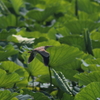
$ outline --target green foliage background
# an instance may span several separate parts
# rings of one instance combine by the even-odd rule
[[[47,100],[99,100],[100,98],[100,39],[100,0],[0,0],[0,100],[42,100],[40,99]],[[38,54],[31,63],[28,63],[28,58],[30,54],[27,52],[37,47],[49,45],[53,47],[47,49],[50,55],[50,59],[48,67],[44,65],[42,57]],[[48,68],[51,68],[52,80],[52,86],[50,86],[50,74]]]

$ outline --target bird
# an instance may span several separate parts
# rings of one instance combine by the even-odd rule
[[[50,55],[46,50],[48,48],[53,46],[40,46],[42,47],[38,47],[28,52],[29,54],[30,52],[30,55],[28,59],[28,63],[29,63],[33,60],[37,53],[39,53],[43,58],[44,63],[47,67],[49,63],[49,59]]]

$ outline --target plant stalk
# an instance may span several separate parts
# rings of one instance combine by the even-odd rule
[[[79,1],[75,0],[75,14],[79,20],[78,11],[78,2]]]
[[[90,38],[90,34],[88,30],[89,29],[85,29],[84,35],[84,39],[86,51],[87,52],[92,55],[93,55],[92,47],[92,43]]]
[[[52,87],[52,77],[51,68],[52,67],[48,66],[50,78],[50,87]]]

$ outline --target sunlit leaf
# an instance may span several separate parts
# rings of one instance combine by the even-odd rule
[[[100,33],[98,32],[93,32],[91,35],[91,39],[93,40],[100,41],[100,35],[99,37]]]
[[[58,68],[56,67],[54,68],[56,71],[61,71],[67,79],[70,79],[70,80],[75,81],[78,79],[74,78],[74,76],[76,74],[79,72],[77,70],[74,70],[69,68],[66,68],[66,66],[63,67],[61,66],[59,66]],[[64,68],[65,67],[65,68]]]
[[[21,68],[23,67],[19,66],[13,62],[9,61],[3,61],[5,62],[1,62],[0,65],[0,69],[2,69],[8,71],[10,73],[16,71],[16,70]]]
[[[47,75],[43,75],[37,78],[36,81],[43,83],[50,83],[50,74],[45,74]],[[53,73],[52,74],[52,84],[55,84],[53,85],[58,86],[58,84],[55,79]]]
[[[45,4],[44,0],[24,0],[27,2],[33,5],[41,4]]]
[[[12,98],[16,96],[20,94],[16,92],[12,93],[10,91],[6,90],[2,91],[0,91],[0,99],[3,100],[14,100],[14,99]],[[15,100],[18,100],[16,98]]]
[[[1,47],[0,50],[0,60],[2,60],[10,56],[18,53],[18,50],[15,50],[13,46],[12,45],[8,45],[4,48]]]
[[[58,7],[54,6],[55,7],[47,7],[44,11],[44,9],[30,10],[27,14],[26,16],[35,20],[39,22],[41,22],[48,18],[49,17],[54,14]]]
[[[9,16],[0,16],[0,20],[1,24],[0,23],[0,28],[6,28],[10,26],[16,26],[16,17],[12,14],[7,15]]]
[[[100,44],[99,46],[100,42],[100,41],[96,40],[92,40],[93,49],[98,48],[100,48]]]
[[[96,13],[94,14],[95,13],[91,13],[91,14],[81,11],[79,13],[79,19],[82,20],[88,20],[97,21],[98,22],[99,17],[99,13],[98,12],[94,12]],[[95,16],[95,15],[96,14],[98,16]],[[87,1],[88,1],[89,0],[87,0]],[[85,7],[84,6],[84,8],[85,8]]]
[[[41,35],[41,33],[37,31],[31,32],[27,32],[26,29],[23,28],[23,29],[18,32],[17,35],[20,35],[24,37],[31,38],[39,38]]]
[[[50,29],[51,27],[50,26],[46,26],[36,23],[35,22],[34,27],[30,27],[28,28],[32,31],[37,31],[41,33],[47,33]]]
[[[81,50],[85,51],[85,47],[84,40],[82,36],[75,35],[72,35],[64,37],[58,40],[62,43],[63,43],[74,46],[75,47],[77,47]]]
[[[69,95],[66,93],[64,93],[62,99],[63,100],[68,100],[66,99],[70,100],[74,100],[74,97],[70,95]]]
[[[47,74],[48,72],[48,67],[47,67],[41,62],[36,58],[34,58],[34,59],[31,63],[30,62],[28,66],[28,70],[31,74],[31,75],[35,76]]]
[[[37,92],[35,93],[29,90],[25,89],[23,89],[24,93],[22,94],[27,94],[31,95],[34,99],[39,100],[43,99],[44,100],[50,100],[49,97],[48,97],[42,93],[41,92]]]
[[[80,0],[82,1],[78,0],[78,5],[80,10],[91,14],[92,13],[98,12],[99,10],[99,4],[91,2],[91,0]]]
[[[95,23],[94,21],[86,20],[75,20],[77,21],[73,20],[75,21],[72,20],[70,22],[69,20],[66,24],[66,26],[70,31],[71,33],[76,34],[82,34],[83,30],[86,28],[88,28],[90,32],[99,27],[100,25],[100,23]]]
[[[28,73],[23,67],[19,66],[13,62],[9,61],[3,61],[5,62],[1,62],[0,65],[0,69],[2,69],[6,71],[8,73],[12,73],[16,72],[20,77],[21,79],[22,77],[22,80],[17,82],[17,84],[16,85],[21,87],[22,85],[22,87],[27,85],[28,83],[28,78],[29,74]]]
[[[64,26],[60,28],[55,29],[57,30],[56,31],[64,36],[66,36],[70,35],[70,31]]]
[[[25,0],[16,0],[18,1],[14,0],[10,0],[16,13],[19,14],[19,12],[20,8],[25,6],[24,1]],[[17,5],[17,6],[16,7],[16,5]]]
[[[98,48],[94,49],[93,50],[94,55],[96,58],[100,58],[100,49]]]
[[[20,81],[20,78],[18,74],[16,73],[7,74],[4,70],[0,69],[0,78],[1,76],[0,81],[0,87],[12,87],[15,83]],[[3,74],[2,75],[2,73],[3,73]]]
[[[50,61],[49,65],[52,67],[55,67],[62,66],[69,63],[73,61],[77,58],[82,56],[83,54],[84,53],[78,50],[80,49],[71,46],[65,45],[61,45],[59,46],[54,46],[50,48],[47,49],[47,50],[50,54]]]
[[[53,46],[53,47],[61,45],[58,41],[52,40],[48,40],[50,41],[46,41],[38,43],[35,47],[44,46]]]
[[[80,80],[79,84],[80,83],[82,85],[86,85],[91,83],[92,82],[100,82],[100,77],[99,79],[100,75],[100,72],[98,71],[92,71],[94,72],[86,73],[76,74],[74,77]]]
[[[9,36],[16,33],[16,29],[10,29],[8,32],[6,29],[2,29],[4,30],[1,30],[0,35],[0,40],[1,40],[5,41],[7,38]]]
[[[83,70],[88,71],[86,72],[93,71],[100,71],[100,58],[96,58],[98,59],[87,59],[84,61],[83,62],[81,66]]]
[[[75,100],[97,100],[99,99],[96,99],[100,97],[100,82],[93,82],[91,83],[81,90],[82,91],[75,96]]]

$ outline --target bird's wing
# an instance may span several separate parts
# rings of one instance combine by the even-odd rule
[[[37,51],[43,58],[44,63],[47,67],[49,63],[49,57],[50,55],[47,51],[43,50],[45,51],[41,50],[43,51]]]
[[[42,56],[43,57],[43,61],[46,67],[47,65],[48,67],[49,61],[49,55],[48,57]]]
[[[47,51],[43,50],[39,51],[36,51],[41,55],[47,57],[51,56],[50,55]]]
[[[28,62],[29,63],[34,59],[35,55],[33,52],[31,52],[29,57]]]

